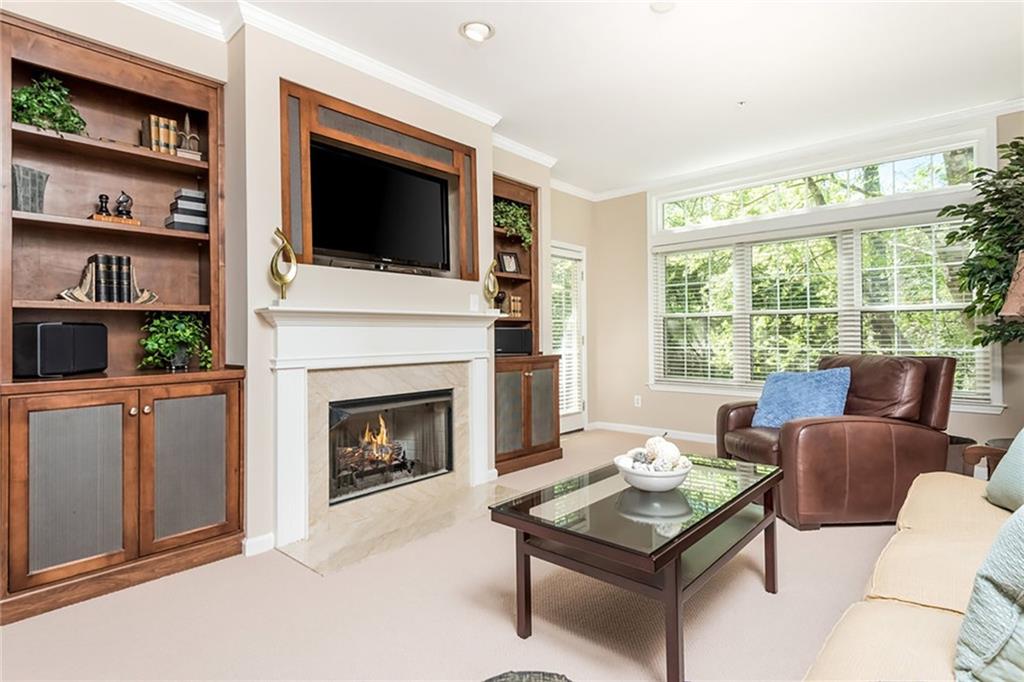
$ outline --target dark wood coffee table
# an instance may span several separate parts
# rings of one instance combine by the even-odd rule
[[[516,529],[517,634],[524,639],[531,635],[531,599],[530,556],[663,601],[665,608],[665,628],[668,681],[683,680],[682,604],[746,545],[764,532],[765,588],[769,593],[777,593],[775,520],[776,489],[784,476],[780,468],[738,461],[690,456],[695,465],[682,486],[669,492],[649,493],[629,487],[612,464],[491,506],[491,520]]]

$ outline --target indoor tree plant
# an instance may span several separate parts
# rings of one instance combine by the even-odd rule
[[[81,134],[85,131],[86,123],[76,108],[72,105],[70,92],[58,79],[48,74],[42,74],[38,80],[33,80],[31,84],[17,88],[12,93],[12,121],[67,133]]]
[[[964,242],[970,245],[970,252],[957,272],[960,288],[972,298],[964,312],[972,317],[993,318],[991,322],[979,323],[972,343],[979,345],[1024,341],[1024,320],[997,316],[1005,301],[1019,252],[1024,251],[1024,136],[998,146],[999,156],[1006,162],[1000,170],[980,169],[974,171],[972,186],[979,197],[976,202],[947,206],[938,213],[939,217],[956,217],[964,220],[946,236],[949,244]]]
[[[504,199],[498,199],[494,201],[493,212],[494,225],[505,230],[508,235],[519,238],[525,248],[530,248],[533,238],[530,208],[524,204]]]
[[[138,367],[165,369],[176,371],[187,369],[190,360],[195,356],[201,369],[210,369],[212,365],[212,352],[208,344],[209,327],[199,315],[190,313],[157,313],[149,315],[141,330],[148,335],[139,341],[144,350],[144,355]]]

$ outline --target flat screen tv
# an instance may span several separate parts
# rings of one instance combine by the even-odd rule
[[[310,160],[313,252],[322,259],[372,263],[379,267],[394,264],[443,271],[450,270],[449,211],[447,180],[359,154],[312,139]]]

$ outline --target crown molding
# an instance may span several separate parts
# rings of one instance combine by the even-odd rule
[[[448,108],[492,127],[501,119],[501,115],[453,94],[321,35],[304,27],[277,16],[249,2],[239,0],[238,5],[245,25],[254,27],[322,55],[337,62]]]
[[[597,202],[602,200],[601,195],[591,191],[554,178],[552,178],[550,184],[552,189],[584,199],[591,202]]]
[[[121,4],[196,32],[218,40],[224,41],[226,37],[221,22],[186,7],[170,0],[119,0]]]
[[[552,156],[499,134],[495,133],[492,137],[493,146],[533,161],[546,167],[550,168],[556,164],[558,159]]]

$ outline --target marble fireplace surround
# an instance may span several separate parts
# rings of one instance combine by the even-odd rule
[[[276,547],[281,547],[309,538],[314,531],[347,527],[353,541],[362,540],[406,516],[413,503],[422,505],[458,490],[496,479],[491,448],[493,416],[490,389],[491,350],[488,330],[497,316],[496,312],[381,311],[295,307],[284,304],[255,311],[275,327],[275,352],[270,366],[275,376]],[[438,388],[453,388],[454,472],[387,490],[328,507],[327,402]],[[374,516],[393,520],[369,523]]]

